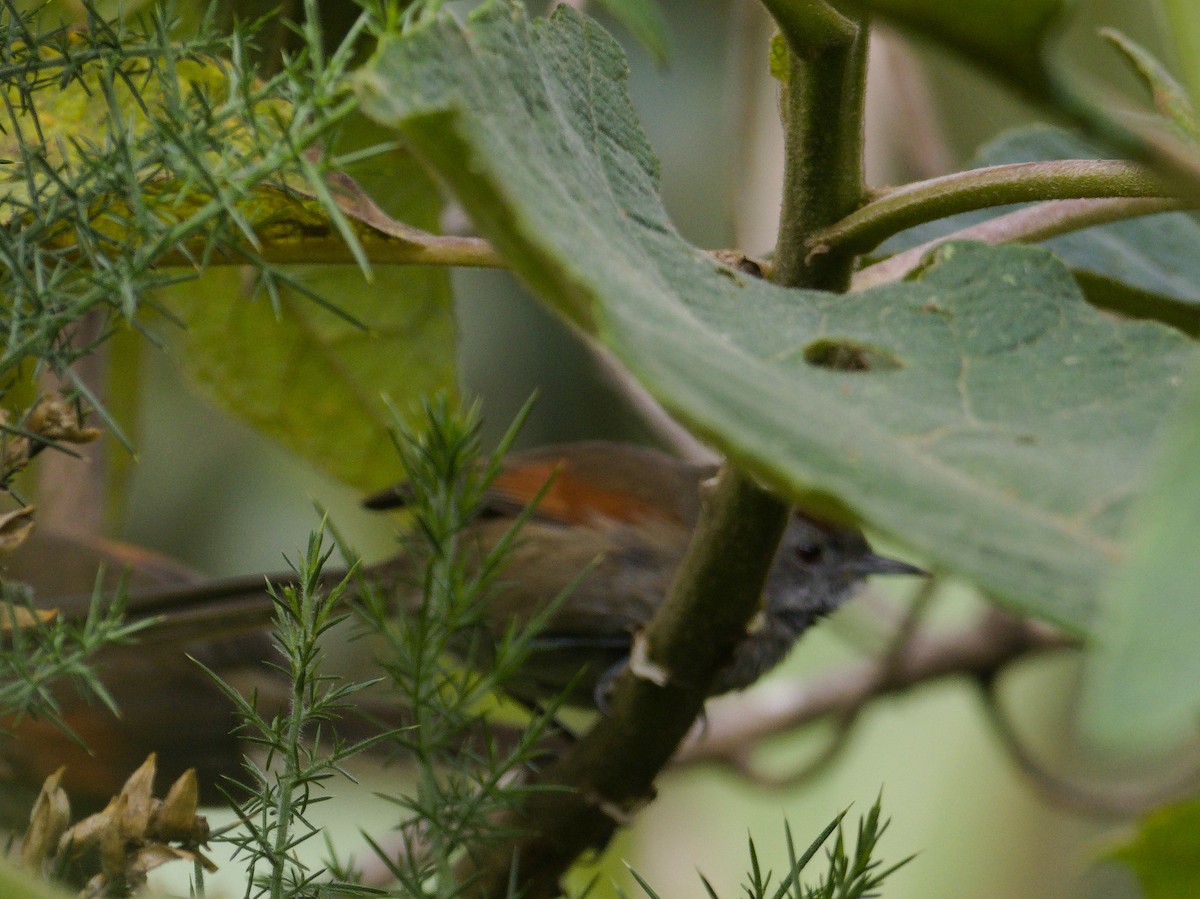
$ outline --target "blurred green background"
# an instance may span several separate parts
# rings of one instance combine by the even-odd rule
[[[996,741],[969,684],[945,683],[871,708],[836,761],[814,778],[788,788],[763,789],[723,770],[691,770],[662,777],[659,798],[617,842],[607,872],[621,878],[624,858],[665,896],[700,894],[699,870],[724,895],[731,895],[747,866],[746,835],[752,836],[766,865],[784,866],[783,820],[803,845],[844,807],[864,814],[881,789],[893,824],[882,845],[886,860],[919,853],[884,890],[889,899],[941,896],[1000,897],[1135,896],[1120,870],[1090,865],[1123,825],[1081,817],[1049,806],[1031,788]],[[145,353],[145,392],[131,502],[124,513],[119,536],[161,550],[211,575],[275,570],[304,544],[322,505],[368,559],[386,554],[393,543],[390,525],[358,510],[356,497],[199,399],[182,384],[169,346]],[[662,162],[664,199],[683,235],[705,247],[737,246],[757,255],[771,248],[781,159],[773,85],[765,69],[770,24],[750,0],[663,0],[674,55],[664,71],[627,39],[635,103]],[[520,441],[523,445],[590,437],[653,440],[586,349],[503,272],[454,272],[464,394],[481,398],[493,440],[534,389],[540,398]],[[962,166],[978,143],[1037,115],[997,91],[962,63],[884,35],[875,48],[868,128],[870,178],[879,186]],[[1086,778],[1104,770],[1081,763],[1062,725],[1069,715],[1075,665],[1059,660],[1026,665],[1001,688],[1028,745],[1066,776]],[[1119,61],[1094,35],[1097,24],[1112,25],[1151,47],[1160,47],[1145,4],[1085,2],[1062,47],[1080,67],[1127,91],[1134,90]],[[858,657],[858,624],[852,609],[806,640],[787,670],[818,673]],[[377,774],[331,807],[342,847],[362,846],[356,829],[387,827],[393,808],[370,800],[370,785],[381,789],[394,774]],[[821,729],[783,739],[771,747],[769,763],[786,772],[818,752],[830,732]],[[956,586],[937,599],[934,620],[957,620],[976,606],[969,590]],[[899,605],[904,593],[881,600]]]

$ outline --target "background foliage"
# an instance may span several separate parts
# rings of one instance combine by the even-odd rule
[[[633,99],[649,132],[647,144],[620,89],[623,62],[599,34],[564,20],[531,28],[500,4],[472,46],[455,48],[455,33],[435,25],[387,50],[359,77],[372,111],[441,174],[477,225],[506,254],[516,272],[578,328],[601,340],[680,417],[755,472],[823,510],[860,515],[885,538],[978,585],[1009,605],[1081,631],[1107,634],[1089,696],[1092,732],[1159,746],[1174,737],[1196,697],[1160,686],[1180,678],[1183,651],[1164,652],[1164,640],[1190,633],[1187,471],[1194,467],[1194,425],[1175,426],[1159,464],[1159,424],[1183,399],[1191,345],[1176,331],[1157,323],[1117,323],[1084,300],[1187,326],[1194,314],[1194,254],[1169,249],[1191,247],[1195,217],[1173,215],[1115,225],[1095,241],[1065,236],[1043,251],[952,246],[916,279],[863,294],[849,303],[779,291],[722,269],[683,241],[752,248],[748,173],[767,167],[750,155],[771,142],[774,89],[757,66],[766,55],[759,15],[726,3],[664,4],[675,67],[657,75],[642,49],[631,47]],[[415,396],[452,382],[448,276],[444,269],[377,269],[369,287],[345,269],[268,269],[272,276],[254,285],[219,271],[169,288],[170,274],[100,280],[92,297],[166,288],[155,301],[166,315],[146,325],[198,380],[265,432],[360,489],[384,484],[397,472],[376,448],[388,417],[378,394]],[[978,857],[960,891],[1060,895],[1064,856],[1101,831],[1091,822],[1033,807],[985,733],[960,725],[975,718],[969,699],[948,689],[873,712],[826,778],[795,798],[792,811],[824,820],[851,797],[867,802],[886,783],[901,852],[938,846],[938,855],[971,859],[973,850],[1005,874],[981,877]],[[121,531],[216,573],[276,567],[279,547],[299,544],[313,520],[289,470],[332,506],[354,541],[387,549],[377,525],[355,523],[351,496],[165,389],[161,354],[152,350],[145,422],[119,421],[146,463],[135,474]],[[508,277],[491,273],[455,273],[463,333],[460,353],[467,392],[484,391],[492,423],[505,417],[532,383],[546,390],[524,440],[637,433],[593,410],[618,405],[602,383],[580,383],[595,365],[566,332],[525,305]],[[879,4],[964,45],[1011,79],[1028,100],[1062,88],[1031,54],[1057,4],[1020,3],[1001,29],[983,19],[946,19],[938,2]],[[392,219],[430,231],[438,225],[438,197],[405,150],[357,160],[356,177]],[[1073,670],[1021,672],[1007,700],[1021,709],[1037,751],[1073,755],[1072,737],[1060,733]],[[926,47],[922,60],[952,86],[942,97],[950,144],[1000,126],[984,87]],[[744,788],[688,772],[640,824],[642,835],[683,814],[691,821],[681,839],[701,839],[688,803],[725,808],[755,804]],[[992,163],[1091,149],[1043,132],[1003,137],[979,157]],[[882,638],[852,612],[809,648],[799,665],[822,666],[846,649]],[[951,892],[953,873],[918,864],[896,876],[890,895]],[[662,31],[640,4],[609,4],[660,58]],[[814,363],[831,344],[869,351],[867,372]],[[359,121],[348,122],[328,152],[351,154],[381,137]],[[1115,581],[1107,577],[1124,550],[1126,516],[1154,525],[1132,541],[1133,562]],[[316,195],[329,235],[360,227],[360,219]],[[258,197],[256,227],[280,224],[268,192],[248,178],[240,189]],[[666,876],[654,866],[671,856],[711,858],[715,853],[691,845],[638,863],[653,884]],[[294,178],[321,184],[294,149],[295,133],[278,143]],[[238,235],[167,229],[164,238],[233,246]],[[919,152],[896,152],[881,179],[925,165]],[[236,169],[240,144],[216,128],[208,136]],[[146,217],[135,202],[108,209],[117,226]],[[954,621],[977,600],[964,595],[942,604],[940,615]],[[184,409],[179,437],[164,433],[164,405]],[[885,123],[870,123],[874,147],[902,140]],[[506,52],[521,46],[552,61],[548,72]],[[317,293],[338,296],[340,315],[303,299]],[[587,83],[589,105],[566,95],[564,84]],[[1013,823],[980,832],[982,810]],[[1130,498],[1149,479],[1145,505],[1129,514]],[[590,132],[597,107],[616,125]],[[152,192],[177,190],[188,180],[149,183]],[[781,759],[812,737],[788,737]],[[168,315],[188,322],[186,345]],[[1165,586],[1139,571],[1172,573]],[[704,63],[727,59],[732,77]],[[1085,12],[1112,23],[1119,10]],[[1007,302],[996,304],[994,283],[1004,283]],[[700,186],[731,181],[726,195]]]

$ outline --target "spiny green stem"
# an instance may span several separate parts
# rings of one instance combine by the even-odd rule
[[[312,612],[313,599],[311,591],[314,585],[306,577],[296,596],[299,618],[290,622],[280,621],[280,627],[292,629],[303,645],[290,647],[293,668],[292,685],[289,701],[286,736],[283,746],[285,753],[285,768],[280,781],[275,803],[276,827],[271,863],[270,894],[273,899],[281,899],[284,894],[284,882],[295,802],[293,791],[302,776],[302,765],[299,757],[304,726],[308,719],[309,710],[306,695],[310,689],[309,680],[312,672],[308,657],[311,644],[308,629]]]

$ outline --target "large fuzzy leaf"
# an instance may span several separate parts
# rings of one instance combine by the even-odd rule
[[[1125,750],[1154,750],[1195,737],[1200,730],[1200,654],[1195,647],[1200,630],[1200,555],[1196,551],[1196,537],[1200,530],[1200,379],[1194,385],[1179,422],[1170,432],[1146,493],[1135,507],[1129,559],[1102,591],[1096,645],[1090,656],[1080,707],[1084,732],[1107,747]]]
[[[398,130],[408,145],[452,187],[477,224],[546,303],[610,349],[670,410],[742,465],[818,511],[849,510],[942,567],[966,575],[1013,606],[1086,630],[1097,585],[1122,550],[1121,525],[1161,422],[1173,407],[1193,349],[1178,333],[1157,324],[1117,322],[1085,304],[1068,270],[1043,250],[960,245],[945,248],[914,280],[846,297],[779,288],[722,266],[678,236],[658,200],[656,163],[628,100],[621,51],[598,26],[568,11],[532,23],[516,4],[493,4],[462,26],[445,18],[406,37],[387,40],[357,82],[367,113]]]

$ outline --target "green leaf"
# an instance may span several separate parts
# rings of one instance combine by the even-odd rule
[[[1160,0],[1160,4],[1165,16],[1167,27],[1167,37],[1174,43],[1175,57],[1181,67],[1183,79],[1189,90],[1193,107],[1200,110],[1200,6],[1192,0]]]
[[[230,271],[207,273],[199,282],[182,284],[167,293],[163,304],[187,326],[181,344],[184,371],[207,396],[323,471],[361,490],[373,490],[404,477],[389,433],[396,423],[389,402],[415,431],[421,421],[420,401],[435,393],[454,394],[456,387],[456,336],[447,269],[434,267],[379,266],[368,284],[357,267],[325,265],[290,269],[303,291],[281,286],[277,300]],[[388,234],[436,230],[444,200],[417,160],[401,149],[361,159],[343,173],[354,179],[331,182],[346,213],[356,222],[369,198],[381,208],[365,218],[376,225],[389,215]],[[263,230],[265,240],[285,246],[298,232],[324,234],[330,229],[325,216],[305,218],[294,201],[277,229]],[[345,124],[333,152],[344,153],[385,144],[387,136],[373,123],[359,116]],[[360,234],[368,247],[373,238],[366,229]]]
[[[960,245],[945,248],[914,280],[846,297],[780,288],[725,267],[684,241],[669,223],[657,194],[657,163],[633,115],[619,49],[597,25],[566,10],[531,23],[517,5],[493,4],[463,26],[444,18],[407,37],[388,39],[356,81],[367,113],[398,129],[406,143],[449,184],[476,223],[544,302],[605,345],[671,412],[747,469],[816,512],[855,514],[944,568],[963,574],[1016,607],[1086,630],[1096,587],[1122,550],[1119,532],[1159,425],[1173,404],[1194,352],[1185,337],[1157,324],[1120,322],[1087,306],[1068,271],[1044,250]]]
[[[1034,95],[1043,94],[1045,86],[1043,47],[1067,6],[1065,0],[928,0],[856,0],[857,4],[906,28],[938,41],[975,63],[992,69]],[[812,0],[795,0],[799,5]]]
[[[1167,435],[1148,488],[1131,515],[1130,553],[1101,594],[1095,647],[1089,655],[1087,673],[1081,698],[1081,721],[1084,732],[1104,745],[1125,750],[1157,750],[1196,735],[1200,729],[1200,604],[1196,600],[1200,576],[1200,554],[1196,550],[1196,537],[1200,530],[1200,378],[1195,378],[1179,419]]]
[[[605,8],[642,46],[659,66],[664,66],[670,61],[670,40],[666,23],[658,4],[657,0],[599,0],[599,5]]]
[[[36,104],[21,93],[29,76],[6,78],[3,88],[9,119],[0,135],[0,157],[8,162],[0,168],[0,222],[7,226],[28,215],[51,182],[76,169],[91,150],[87,143],[106,133],[106,122],[112,118],[114,105],[125,113],[130,143],[146,135],[169,98],[162,82],[153,77],[114,79],[110,93],[105,90],[105,77],[113,63],[98,59],[81,37],[74,37],[59,50],[44,45],[31,54],[24,42],[18,44],[16,65],[32,72],[36,63],[48,66],[61,57],[63,70],[72,74],[52,91],[39,91]],[[178,61],[173,70],[182,96],[224,97],[231,90],[226,66],[215,60],[186,59]],[[237,130],[231,141],[239,150],[252,147],[251,134]],[[146,171],[143,175],[148,192],[161,187],[161,172]],[[83,59],[67,61],[65,49],[77,50]],[[220,161],[206,157],[206,162],[216,169]],[[188,196],[188,205],[204,202]],[[5,18],[12,14],[6,6]]]
[[[24,50],[11,65],[33,71],[34,64],[74,74],[60,86],[47,90],[47,75],[41,74],[35,103],[27,102],[27,74],[2,87],[10,121],[0,129],[0,170],[0,225],[18,234],[23,226],[38,230],[58,220],[40,241],[44,249],[71,248],[78,228],[94,235],[85,244],[104,240],[122,246],[138,266],[149,264],[138,255],[155,246],[154,265],[190,265],[211,250],[211,207],[215,199],[274,259],[328,257],[334,251],[360,262],[361,245],[369,246],[375,257],[394,261],[398,252],[408,261],[434,242],[430,234],[379,214],[360,192],[343,183],[313,184],[282,157],[277,171],[248,175],[284,140],[275,132],[297,115],[302,122],[310,115],[278,99],[259,100],[254,111],[263,118],[249,123],[240,102],[230,63],[212,57],[171,59],[153,56],[139,64],[135,53],[115,75],[106,61],[75,33],[64,45],[80,55],[74,61],[63,48],[40,47],[35,54]],[[129,172],[109,158],[99,159],[97,147],[128,141]],[[198,130],[204,121],[220,122],[201,134],[179,135],[182,105]],[[164,133],[172,139],[204,146],[187,153],[163,149]],[[157,245],[149,221],[160,230],[172,225],[174,233]],[[431,191],[423,176],[413,168],[415,191]],[[127,128],[116,137],[102,138],[115,120]],[[58,189],[71,203],[51,200]],[[391,194],[406,191],[392,179]],[[301,135],[289,132],[286,140],[293,143]],[[208,186],[224,185],[215,196]],[[299,166],[316,174],[315,164]],[[122,186],[122,176],[138,187]]]
[[[389,435],[392,418],[383,397],[389,398],[401,412],[415,411],[418,399],[440,391],[453,392],[455,332],[444,271],[408,267],[378,269],[370,285],[353,266],[306,268],[298,277],[310,288],[368,327],[362,328],[288,288],[281,290],[279,317],[266,296],[249,297],[236,272],[218,271],[173,289],[164,304],[185,322],[183,367],[194,383],[226,410],[243,419],[327,473],[362,490],[376,489],[403,476]]]
[[[1042,243],[1071,267],[1092,303],[1129,315],[1165,321],[1194,334],[1200,331],[1200,219],[1194,213],[1165,213],[1126,220],[1060,236]],[[982,148],[973,163],[977,167],[1060,159],[1100,158],[1096,146],[1069,132],[1043,125],[1011,131]],[[879,247],[880,255],[897,252],[1006,213],[1018,207],[1004,206],[953,216],[903,232]]]
[[[1197,122],[1196,111],[1185,90],[1158,59],[1145,48],[1118,31],[1106,28],[1101,30],[1101,36],[1123,55],[1135,73],[1149,90],[1155,109],[1183,135],[1194,143],[1200,140],[1200,126]]]
[[[1146,899],[1192,899],[1196,894],[1196,886],[1200,881],[1200,801],[1190,800],[1156,810],[1141,821],[1136,836],[1125,846],[1112,853],[1113,858],[1126,864],[1133,870]]]

